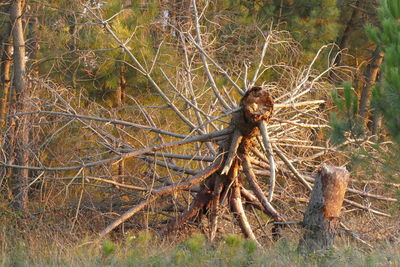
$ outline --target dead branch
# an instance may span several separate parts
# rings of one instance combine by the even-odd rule
[[[256,178],[252,169],[252,167],[249,159],[246,155],[242,158],[243,170],[257,198],[260,202],[268,214],[270,216],[276,221],[282,221],[284,220],[282,216],[276,211],[268,201],[261,189],[256,181]]]
[[[274,145],[273,148],[277,155],[279,156],[292,172],[295,176],[295,177],[299,179],[300,182],[304,185],[311,191],[312,189],[311,185],[306,181],[303,177],[295,168],[292,164],[282,152]]]
[[[231,198],[232,208],[236,214],[238,218],[239,224],[246,238],[252,239],[256,242],[258,246],[261,246],[258,242],[251,228],[250,224],[244,211],[241,199],[240,191],[240,187],[237,183],[237,180],[233,185]]]
[[[208,167],[200,173],[194,176],[185,182],[180,183],[164,187],[153,191],[149,197],[145,200],[144,200],[134,207],[130,209],[123,214],[116,220],[105,228],[99,235],[103,237],[114,229],[137,213],[150,204],[162,196],[172,193],[176,191],[181,190],[192,187],[194,185],[198,184],[207,178],[218,170],[221,166],[223,159],[222,157],[218,157],[215,162]]]
[[[223,175],[227,175],[231,167],[233,161],[236,156],[237,150],[240,144],[243,137],[238,129],[233,132],[232,139],[232,141],[231,141],[227,157],[225,163],[224,167],[221,173]]]
[[[274,192],[276,179],[275,170],[275,162],[273,156],[273,152],[269,139],[269,137],[266,122],[262,121],[259,126],[263,142],[264,147],[267,153],[269,162],[270,170],[270,181],[269,185],[270,185],[269,191],[268,200],[270,203],[272,201]]]

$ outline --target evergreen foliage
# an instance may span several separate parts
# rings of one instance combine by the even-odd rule
[[[346,82],[343,86],[343,97],[340,97],[337,91],[334,91],[333,95],[332,95],[334,103],[337,107],[337,111],[330,114],[330,119],[332,127],[331,135],[332,137],[332,141],[337,144],[343,143],[350,134],[352,138],[358,138],[363,134],[362,127],[362,122],[358,116],[358,98],[352,87],[350,83]]]
[[[381,86],[374,91],[374,101],[375,105],[384,116],[387,128],[390,134],[397,143],[400,143],[400,58],[400,5],[398,0],[386,0],[381,2],[381,8],[379,12],[380,24],[379,28],[368,27],[367,30],[371,39],[379,45],[384,53],[385,56],[382,68],[382,81]]]
[[[370,177],[383,177],[390,181],[398,181],[400,173],[397,160],[400,154],[400,112],[400,68],[400,37],[398,33],[400,32],[400,6],[396,0],[386,0],[381,2],[381,8],[379,11],[380,27],[367,26],[366,31],[368,35],[380,48],[384,53],[384,59],[381,69],[380,77],[381,81],[373,90],[372,107],[374,112],[382,114],[388,132],[388,136],[383,136],[376,145],[369,147],[363,145],[363,140],[367,140],[370,138],[368,130],[363,124],[364,123],[358,115],[358,97],[356,92],[349,83],[344,84],[343,94],[334,93],[333,98],[337,111],[331,113],[330,119],[332,127],[330,132],[333,142],[340,144],[350,139],[355,140],[359,140],[354,147],[348,150],[352,160],[353,172],[359,171]],[[394,140],[398,144],[393,144],[385,142],[388,138]]]
[[[317,52],[320,47],[328,43],[333,42],[338,38],[340,27],[339,19],[340,11],[337,6],[337,0],[315,0],[311,1],[305,0],[294,1],[293,11],[296,13],[289,22],[290,27],[293,32],[295,37],[302,43],[307,53],[307,57],[310,58]]]

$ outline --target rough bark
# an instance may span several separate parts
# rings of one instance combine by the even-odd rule
[[[114,97],[115,101],[115,106],[121,106],[124,100],[125,96],[127,83],[126,78],[126,67],[124,63],[122,62],[120,62],[118,68],[119,75],[118,80],[118,84],[115,93]],[[121,51],[121,58],[123,61],[125,53],[122,49]]]
[[[8,103],[11,83],[11,77],[12,51],[11,38],[10,39],[9,37],[7,41],[3,43],[3,52],[1,60],[2,64],[1,65],[1,81],[2,85],[1,100],[1,112],[0,116],[1,122],[1,126],[2,128],[5,124],[5,119],[6,119]]]
[[[8,103],[8,99],[10,91],[11,81],[11,76],[12,54],[12,46],[11,25],[9,20],[4,22],[2,31],[2,35],[0,35],[1,47],[0,46],[1,57],[0,66],[1,88],[1,104],[0,117],[1,121],[0,123],[2,128],[5,124],[5,120],[7,112]],[[10,5],[5,6],[0,8],[0,12],[1,11],[5,13],[9,13]]]
[[[374,141],[378,141],[379,140],[380,130],[382,127],[382,116],[378,110],[374,109],[373,111],[372,109],[371,121],[372,121],[370,126],[372,137]],[[378,75],[377,80],[376,82],[380,83],[381,81],[381,75]]]
[[[218,225],[218,219],[220,215],[220,203],[221,199],[220,196],[224,187],[221,176],[217,176],[214,187],[213,196],[212,194],[210,221],[210,233],[209,237],[211,242],[213,241],[216,236],[217,229]]]
[[[0,75],[1,89],[1,100],[0,115],[0,127],[5,131],[6,127],[6,117],[8,113],[8,109],[9,105],[11,89],[11,77],[12,55],[12,46],[11,25],[10,21],[6,21],[8,22],[4,22],[4,27],[2,31],[3,35],[0,35],[1,47]],[[6,178],[10,176],[11,169],[1,168],[0,171],[0,187]],[[5,153],[4,154],[5,156],[8,152],[6,148],[7,146],[4,141],[7,140],[6,135],[0,137],[0,146]],[[0,11],[5,13],[9,13],[10,6],[8,5],[1,8]]]
[[[181,214],[175,219],[173,220],[167,225],[165,233],[169,233],[175,230],[180,228],[183,224],[200,213],[198,212],[205,207],[204,206],[208,204],[211,199],[212,196],[210,192],[204,188],[197,194],[197,197],[193,202],[187,211],[186,211]]]
[[[124,63],[120,62],[118,67],[119,71],[118,83],[114,96],[114,102],[115,106],[120,107],[123,103],[125,98],[127,82],[126,79],[126,67]],[[126,160],[122,159],[118,162],[118,175],[121,177],[125,175],[125,161]],[[120,54],[123,61],[125,53],[124,50],[121,50]],[[124,139],[123,136],[120,138]],[[119,128],[122,126],[118,126]]]
[[[357,25],[357,21],[360,19],[361,15],[360,9],[356,8],[353,8],[349,21],[348,21],[341,37],[338,43],[339,49],[340,51],[344,49],[348,48],[349,41],[351,36]],[[337,66],[341,65],[342,55],[340,52],[335,58],[334,64]],[[360,0],[357,0],[354,4],[357,8],[360,4]]]
[[[323,164],[319,176],[316,180],[307,209],[304,215],[303,226],[305,230],[304,234],[299,244],[298,249],[301,252],[316,251],[328,248],[332,246],[340,223],[340,214],[349,177],[349,172],[343,167],[336,167]]]
[[[18,112],[24,112],[25,110],[28,93],[27,88],[26,62],[25,57],[25,44],[22,19],[22,13],[24,1],[16,0],[12,2],[10,10],[10,16],[13,27],[12,28],[14,59],[14,75],[13,84],[15,88],[16,98],[15,106],[14,110]],[[25,116],[16,120],[15,143],[16,164],[23,166],[28,166],[28,150],[29,140],[28,117]],[[26,211],[28,204],[28,194],[26,187],[29,177],[28,169],[20,169],[16,171],[17,187],[14,193],[15,195],[15,206],[17,210]]]
[[[365,73],[365,84],[362,89],[361,94],[359,106],[359,114],[361,118],[365,126],[368,118],[368,111],[370,104],[371,96],[371,92],[376,82],[381,64],[382,64],[384,55],[377,46],[374,52],[370,63],[367,67]]]

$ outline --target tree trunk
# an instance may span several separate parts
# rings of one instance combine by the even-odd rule
[[[27,88],[26,62],[25,55],[25,44],[22,20],[23,1],[19,0],[14,0],[11,5],[10,14],[11,21],[13,26],[12,30],[14,55],[14,75],[13,84],[15,88],[16,95],[16,99],[14,111],[20,112],[24,112],[25,110],[28,93]],[[27,116],[24,116],[16,120],[15,143],[16,165],[27,166],[28,164],[28,156],[29,134]],[[17,184],[17,188],[14,192],[15,196],[16,209],[22,211],[27,211],[28,199],[28,194],[26,187],[29,177],[29,173],[27,169],[20,169],[16,171]]]
[[[4,35],[0,36],[1,51],[0,72],[1,93],[0,122],[0,127],[3,131],[1,132],[5,134],[8,105],[10,100],[11,75],[12,55],[12,46],[11,25],[10,21],[6,21],[8,22],[4,22],[4,28],[2,32]],[[10,176],[10,170],[5,168],[0,168],[0,187],[6,178]],[[0,138],[0,146],[5,153],[3,153],[3,156],[7,154],[7,149],[5,149],[4,142],[6,135],[2,135]],[[1,7],[0,11],[5,13],[9,13],[10,5],[6,5],[8,6]],[[6,162],[7,157],[1,158]]]
[[[6,117],[10,90],[11,80],[11,74],[12,52],[12,45],[10,44],[11,40],[9,37],[7,41],[3,43],[3,51],[1,61],[2,62],[1,67],[1,81],[2,85],[1,100],[1,110],[0,112],[1,126],[2,128],[5,124]]]
[[[125,53],[124,50],[121,50],[121,56],[122,62],[119,63],[119,74],[118,83],[115,94],[115,105],[119,107],[120,106],[124,103],[126,92],[127,83],[126,78],[126,67],[124,62],[123,61],[125,57]],[[118,164],[118,172],[119,178],[123,177],[125,174],[125,160],[121,159]],[[124,139],[122,134],[121,138]]]
[[[10,21],[4,21],[4,29],[1,31],[5,34],[2,36],[0,36],[1,40],[1,57],[0,66],[1,88],[1,104],[0,117],[1,123],[0,121],[1,126],[0,127],[4,127],[5,123],[6,116],[8,104],[8,99],[10,90],[11,82],[11,76],[12,54],[12,49],[11,26]],[[9,13],[9,6],[6,6],[2,8],[0,10],[5,13]]]
[[[360,17],[361,13],[359,9],[354,7],[350,18],[346,25],[346,26],[340,39],[338,43],[339,49],[340,50],[342,50],[348,48],[349,39],[353,32],[356,26],[357,21]],[[341,65],[341,61],[342,57],[340,52],[335,59],[334,63],[336,67],[337,66]],[[357,8],[360,4],[360,0],[357,0],[355,4],[354,4]]]
[[[365,84],[362,89],[361,94],[359,106],[359,114],[362,120],[364,125],[367,125],[368,111],[370,105],[371,91],[376,83],[381,63],[382,65],[384,55],[377,47],[374,52],[372,57],[371,62],[367,67],[365,73],[365,80],[366,78]]]
[[[316,180],[307,209],[304,215],[303,226],[305,230],[303,237],[300,241],[298,248],[299,252],[316,251],[331,247],[334,241],[340,221],[340,214],[349,177],[349,172],[343,167],[337,167],[326,165],[324,164],[321,168],[319,177]]]
[[[125,98],[127,82],[126,79],[126,67],[124,63],[125,62],[120,62],[118,67],[119,71],[118,84],[115,92],[114,99],[115,106],[119,107],[120,106],[122,105]],[[121,60],[123,61],[125,57],[125,53],[122,49],[121,54]]]
[[[375,142],[379,140],[380,132],[380,131],[382,127],[382,116],[380,112],[378,110],[374,109],[373,108],[371,118],[372,124],[370,128],[371,128],[371,133]],[[379,82],[380,84],[382,75],[378,75],[377,80],[378,84]]]

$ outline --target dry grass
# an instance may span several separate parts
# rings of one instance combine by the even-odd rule
[[[319,253],[307,255],[299,255],[296,250],[299,234],[293,234],[273,243],[269,241],[264,243],[265,249],[258,249],[254,242],[233,234],[221,237],[211,247],[203,235],[196,234],[189,238],[182,241],[161,240],[156,235],[149,231],[129,232],[115,240],[94,240],[95,235],[85,236],[60,227],[54,228],[51,224],[41,225],[25,220],[25,224],[9,218],[3,221],[0,236],[0,266],[7,266],[248,266],[330,266],[334,265],[343,266],[400,266],[400,240],[384,241],[374,244],[375,248],[370,250],[355,243],[344,236],[339,236],[336,243],[338,247]]]

